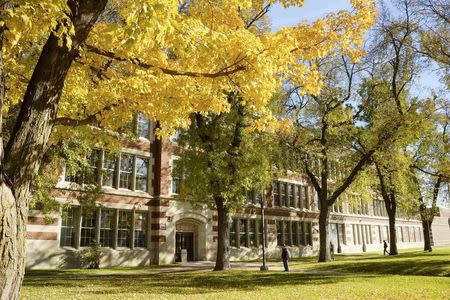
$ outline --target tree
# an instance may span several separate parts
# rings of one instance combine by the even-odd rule
[[[12,0],[3,2],[0,13],[0,45],[0,81],[2,117],[12,118],[13,128],[11,132],[1,132],[6,146],[1,149],[1,176],[0,222],[5,225],[0,228],[0,273],[1,299],[17,299],[24,272],[26,224],[32,184],[42,165],[42,158],[52,140],[54,127],[58,126],[59,133],[74,131],[73,126],[96,126],[105,131],[117,129],[138,110],[157,120],[169,131],[175,125],[186,125],[190,114],[197,111],[219,113],[228,111],[229,104],[223,90],[234,92],[238,86],[240,95],[262,113],[269,113],[265,105],[280,84],[280,74],[287,74],[291,67],[301,67],[306,74],[310,70],[298,58],[317,57],[335,48],[357,54],[360,38],[372,23],[374,12],[373,2],[369,0],[351,1],[356,10],[328,16],[310,25],[306,24],[284,29],[276,33],[263,34],[243,22],[242,15],[264,10],[264,1],[240,1],[234,0],[219,2],[204,1],[98,0],[54,0],[36,1]],[[286,6],[303,4],[299,1],[279,1]],[[8,114],[11,107],[19,107],[18,115]]]
[[[180,197],[194,204],[205,204],[216,211],[218,216],[218,234],[216,264],[214,270],[223,270],[229,268],[229,219],[234,212],[243,207],[247,200],[247,192],[252,190],[261,191],[268,185],[272,177],[272,167],[274,160],[276,142],[270,134],[256,131],[252,128],[258,117],[250,107],[245,105],[237,95],[230,93],[229,98],[231,108],[230,112],[216,115],[203,115],[198,113],[193,116],[191,126],[186,130],[181,132],[178,142],[182,149],[175,171],[178,178],[182,178],[181,182]]]
[[[378,183],[375,187],[383,199],[389,219],[390,241],[390,255],[398,255],[395,223],[399,205],[411,207],[411,199],[415,199],[411,186],[407,154],[407,149],[418,137],[421,131],[426,129],[426,122],[420,112],[421,104],[418,100],[411,97],[409,90],[415,79],[421,70],[420,57],[414,49],[416,45],[415,39],[420,30],[414,20],[414,14],[411,1],[407,0],[402,0],[394,3],[400,11],[400,15],[392,16],[390,10],[384,8],[373,33],[372,46],[369,59],[371,60],[370,79],[366,81],[366,93],[371,94],[369,102],[365,102],[366,109],[363,115],[363,119],[374,127],[396,119],[401,124],[398,128],[396,137],[390,145],[386,145],[383,150],[374,155],[373,164]]]
[[[309,178],[317,193],[320,211],[319,216],[319,231],[320,239],[319,262],[331,261],[329,246],[329,218],[331,206],[347,191],[359,192],[361,197],[365,197],[362,193],[367,184],[364,169],[370,162],[375,153],[388,145],[396,138],[397,130],[401,125],[398,120],[390,119],[383,123],[370,123],[366,121],[362,122],[362,113],[368,108],[364,103],[371,103],[371,93],[364,93],[363,83],[357,84],[365,65],[353,63],[346,57],[337,58],[329,58],[317,62],[317,68],[324,78],[324,85],[319,95],[311,94],[301,95],[302,87],[294,87],[294,97],[289,97],[285,106],[295,125],[294,133],[282,138],[286,140],[285,146],[290,156],[288,160],[295,163],[286,165],[289,169],[301,172]]]
[[[418,200],[418,212],[421,217],[424,240],[424,251],[432,251],[431,231],[433,219],[439,213],[438,202],[439,197],[448,197],[448,189],[445,191],[445,183],[449,183],[450,173],[448,152],[449,138],[448,134],[449,114],[449,109],[447,101],[438,101],[434,100],[427,108],[425,112],[432,124],[427,130],[422,132],[413,148],[409,151],[411,174]]]
[[[449,72],[450,60],[450,37],[449,33],[450,27],[450,14],[448,5],[445,1],[439,0],[418,0],[414,2],[414,9],[417,13],[419,18],[418,22],[420,25],[420,36],[419,38],[420,44],[417,48],[418,52],[438,64],[444,71],[445,76],[444,79],[447,85],[450,85],[450,76]]]

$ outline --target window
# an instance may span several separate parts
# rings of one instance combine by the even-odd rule
[[[98,169],[100,161],[101,154],[101,150],[95,149],[90,153],[92,154],[88,157],[87,161],[89,168],[89,169],[84,172],[84,178],[83,182],[87,184],[98,184],[98,176],[99,174]]]
[[[337,224],[338,232],[338,236],[339,242],[340,244],[344,244],[344,245],[346,244],[345,231],[345,225],[343,224]]]
[[[131,229],[131,218],[132,216],[131,211],[124,211],[120,210],[119,212],[118,227],[117,246],[120,247],[130,247]]]
[[[113,156],[112,155],[105,152],[104,155],[103,164],[102,181],[102,185],[106,187],[114,187],[115,185],[115,175],[116,165],[117,159]]]
[[[302,186],[302,196],[301,194],[302,198],[303,206],[305,209],[309,209],[310,208],[309,203],[308,191],[307,186]]]
[[[62,247],[67,246],[74,247],[75,235],[74,210],[73,207],[63,212],[62,217],[61,231],[60,240],[60,246]]]
[[[180,187],[181,179],[178,175],[179,170],[176,169],[180,167],[177,160],[175,158],[172,162],[172,170],[171,174],[172,178],[172,193],[175,194],[179,194],[180,192]]]
[[[259,245],[263,245],[264,241],[264,235],[263,237],[264,229],[265,229],[262,222],[258,220],[257,223],[258,229],[259,243],[258,247]],[[265,223],[267,229],[267,220],[265,220]],[[267,247],[267,241],[266,239],[265,247]],[[266,238],[267,240],[267,235]]]
[[[299,185],[295,185],[293,186],[294,192],[294,201],[296,206],[294,207],[299,208],[303,208],[300,198],[301,190],[301,186]]]
[[[123,154],[121,155],[120,164],[119,184],[119,188],[131,189],[132,187],[132,183],[133,163],[133,158],[131,155]]]
[[[285,222],[285,228],[286,226],[285,235],[285,243],[288,245],[293,245],[292,230],[292,222]]]
[[[299,239],[299,222],[292,222],[291,228],[292,232],[292,245],[298,246],[300,244]]]
[[[280,200],[279,187],[279,183],[278,181],[274,181],[273,184],[273,188],[274,202],[274,206],[280,206]]]
[[[115,217],[114,210],[111,210],[101,209],[100,230],[100,245],[103,247],[113,247],[113,235],[114,221]]]
[[[292,207],[296,207],[295,200],[295,185],[291,184],[288,184],[288,201],[289,205],[288,206]]]
[[[96,215],[96,211],[91,211],[87,209],[86,209],[82,211],[81,222],[81,227],[80,246],[84,247],[85,246],[89,246],[93,243],[95,242]]]
[[[256,219],[249,219],[249,229],[248,233],[249,239],[249,247],[256,247],[258,246],[257,241],[257,223]]]
[[[302,245],[306,245],[306,239],[304,222],[299,222],[298,226],[299,230],[299,243]]]
[[[245,219],[239,219],[239,246],[243,246],[248,247],[247,236],[247,220]]]
[[[255,189],[247,191],[247,202],[250,204],[260,204],[261,202],[261,192]]]
[[[276,221],[276,225],[277,239],[277,245],[282,245],[283,243],[283,233],[282,235],[283,222],[281,221]]]
[[[366,225],[366,234],[367,242],[368,244],[372,244],[373,242],[372,234],[372,230],[371,225]]]
[[[229,236],[230,242],[230,246],[235,247],[237,247],[236,233],[237,225],[237,220],[238,219],[234,218],[230,227],[230,232]]]
[[[98,167],[99,167],[101,151],[95,148],[86,159],[87,165],[82,164],[82,162],[77,163],[77,165],[72,168],[66,164],[65,179],[66,182],[71,182],[79,184],[98,184],[98,174],[99,176]]]
[[[148,139],[150,134],[150,123],[148,119],[146,118],[144,114],[140,113],[139,112],[136,116],[136,131],[138,136],[144,138]]]
[[[130,246],[146,248],[147,242],[147,235],[148,221],[147,212],[136,212],[134,220],[134,240],[132,240],[132,223],[133,211],[129,210],[101,209],[99,214],[95,211],[87,209],[81,210],[81,215],[77,213],[78,209],[75,206],[62,215],[62,220],[60,246],[77,246],[76,239],[78,237],[80,242],[79,246],[90,246],[98,237],[99,242],[102,247],[130,247]],[[81,221],[80,235],[75,234],[77,226]],[[117,229],[117,235],[113,234]],[[98,231],[100,236],[95,235]]]
[[[312,224],[309,222],[304,222],[305,232],[305,243],[312,246]]]
[[[285,206],[287,205],[286,201],[287,197],[286,190],[286,183],[282,182],[280,182],[280,206]]]
[[[147,213],[143,212],[138,212],[135,214],[134,227],[134,247],[138,247],[145,248],[147,247],[147,217]]]
[[[136,157],[136,174],[135,189],[141,191],[147,192],[148,190],[148,159],[140,158],[141,157]]]

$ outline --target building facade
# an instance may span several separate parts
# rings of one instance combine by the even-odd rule
[[[177,200],[178,180],[170,175],[179,154],[176,143],[171,139],[155,139],[153,124],[138,116],[136,125],[139,138],[132,142],[126,142],[119,156],[96,149],[89,161],[91,169],[90,176],[74,175],[67,170],[63,170],[54,195],[61,204],[61,210],[53,213],[51,222],[39,211],[30,211],[27,229],[27,268],[78,267],[77,252],[95,241],[102,246],[103,254],[101,266],[139,266],[153,264],[170,264],[181,260],[182,248],[187,254],[187,260],[215,260],[217,235],[217,218],[214,212],[205,207],[193,206],[188,202]],[[282,178],[274,180],[271,187],[265,192],[266,252],[269,257],[279,257],[283,243],[289,246],[293,256],[305,256],[317,254],[319,245],[318,218],[319,213],[316,194],[306,178],[295,174],[288,174]],[[382,240],[389,241],[388,218],[382,201],[377,200],[367,203],[344,199],[332,208],[330,230],[335,252],[346,253],[369,251],[382,251]],[[248,194],[248,205],[234,215],[230,222],[231,260],[258,259],[262,254],[263,233],[261,224],[260,193],[251,190]],[[418,220],[398,218],[396,223],[399,248],[423,247],[423,238],[421,224]],[[441,215],[433,222],[434,243],[450,243],[450,210],[441,208]],[[80,205],[79,197],[84,185],[94,183],[102,185],[102,194],[96,202],[96,206],[86,209]]]

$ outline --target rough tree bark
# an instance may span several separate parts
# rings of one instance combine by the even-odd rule
[[[397,240],[397,236],[395,224],[396,224],[396,203],[395,196],[392,197],[395,199],[391,199],[390,204],[385,201],[385,205],[387,209],[389,220],[390,241],[390,246],[389,255],[398,255]]]
[[[66,76],[74,59],[78,54],[79,47],[83,44],[101,12],[104,10],[107,0],[68,0],[68,5],[70,9],[70,17],[76,33],[72,38],[72,45],[71,50],[64,46],[58,46],[58,37],[51,33],[44,46],[27,87],[19,113],[9,141],[5,149],[2,169],[5,180],[1,182],[0,239],[0,299],[18,299],[25,268],[25,245],[27,216],[32,183],[40,167],[51,134]],[[62,22],[56,26],[65,26]]]
[[[424,251],[432,252],[432,243],[431,239],[432,223],[435,216],[437,212],[437,200],[442,182],[444,181],[444,176],[441,174],[439,174],[433,188],[433,192],[431,204],[431,207],[427,207],[422,196],[418,198],[420,203],[419,211],[422,223],[423,234],[424,240]],[[420,194],[420,187],[417,177],[415,179],[417,183],[417,187]]]
[[[319,216],[319,238],[320,242],[319,257],[318,262],[327,262],[331,261],[330,244],[329,220],[330,213],[326,200],[319,200],[321,204],[321,208]]]
[[[424,241],[424,251],[432,252],[431,237],[431,228],[432,222],[428,221],[430,220],[423,219],[422,221],[422,225]]]
[[[230,253],[229,236],[229,214],[228,209],[224,206],[222,197],[216,197],[215,201],[217,209],[218,217],[218,235],[217,246],[216,263],[213,271],[221,271],[230,268],[229,251]]]
[[[395,229],[397,206],[397,201],[395,193],[388,185],[387,181],[385,180],[389,180],[382,171],[381,167],[377,161],[374,161],[375,169],[376,167],[377,175],[379,180],[381,193],[389,219],[389,226],[390,238],[389,242],[390,244],[390,248],[389,255],[398,255],[397,241],[396,228]]]

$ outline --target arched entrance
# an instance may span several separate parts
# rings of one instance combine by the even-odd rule
[[[195,261],[203,259],[203,253],[205,237],[205,224],[199,220],[187,218],[183,218],[176,222],[175,242],[175,261],[180,263],[182,250],[185,249],[187,253],[187,261]]]

